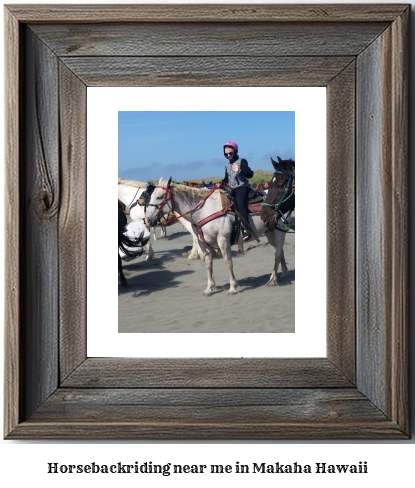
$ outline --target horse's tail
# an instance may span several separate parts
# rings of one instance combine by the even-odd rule
[[[119,250],[121,250],[126,256],[130,257],[134,257],[141,256],[143,252],[143,247],[148,239],[144,241],[139,238],[131,238],[119,231],[118,236],[118,244]]]

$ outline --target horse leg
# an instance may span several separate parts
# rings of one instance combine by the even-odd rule
[[[233,295],[237,293],[238,285],[233,272],[233,263],[232,259],[231,248],[229,240],[226,236],[219,235],[217,239],[218,243],[220,249],[226,266],[228,270],[230,281],[230,288],[228,294]]]
[[[288,274],[288,269],[286,263],[283,248],[282,251],[281,263],[282,273],[282,278],[286,278]]]
[[[153,236],[154,240],[157,240],[156,233],[156,229],[155,227],[151,227],[150,230],[151,232],[151,228],[153,232]]]
[[[188,257],[189,260],[193,260],[198,258],[199,256],[198,249],[199,245],[198,244],[198,240],[196,236],[192,235],[193,241],[193,245],[190,253]],[[204,259],[204,256],[203,257]]]
[[[216,290],[214,278],[213,273],[213,266],[212,259],[213,257],[211,252],[207,252],[205,256],[205,266],[206,266],[208,282],[206,290],[204,291],[204,295],[207,296],[211,296]]]
[[[153,249],[151,245],[151,239],[148,239],[148,241],[146,245],[144,247],[147,253],[146,261],[150,260],[154,258],[154,253]]]
[[[205,256],[199,245],[198,238],[194,235],[192,235],[193,239],[193,244],[192,249],[188,257],[189,260],[193,260],[199,258],[203,260],[205,259]]]
[[[288,271],[286,265],[284,256],[283,247],[285,239],[285,233],[274,230],[274,232],[268,231],[266,235],[269,242],[275,249],[275,253],[274,268],[267,284],[268,286],[272,286],[276,285],[277,281],[277,272],[279,264],[281,263],[283,270],[283,276],[287,276],[286,275]]]
[[[196,226],[193,226],[190,222],[183,218],[178,218],[179,222],[181,222],[183,226],[192,236],[193,240],[193,244],[192,249],[188,257],[189,260],[193,260],[199,257],[203,260],[205,259],[205,253],[200,249],[199,243]]]
[[[161,233],[160,237],[165,238],[167,237],[167,230],[166,226],[162,226],[161,229]]]
[[[118,269],[120,277],[120,281],[121,287],[128,287],[126,279],[123,273],[122,267],[122,263],[120,255],[118,253]]]
[[[204,291],[204,296],[210,296],[216,291],[216,287],[213,274],[213,255],[211,250],[206,248],[205,244],[203,242],[199,241],[200,248],[204,255],[204,260],[207,272],[208,283],[207,287]]]

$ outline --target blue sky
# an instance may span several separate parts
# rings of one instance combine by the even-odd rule
[[[142,181],[157,180],[161,177],[166,179],[172,176],[175,180],[180,181],[197,178],[223,177],[226,161],[223,155],[223,144],[227,141],[234,141],[238,144],[240,157],[247,159],[249,165],[253,170],[257,169],[272,170],[270,157],[286,159],[291,158],[295,160],[295,112],[274,112],[268,111],[254,112],[235,111],[219,112],[183,111],[172,112],[154,111],[150,112],[132,111],[120,111],[118,117],[118,177]]]

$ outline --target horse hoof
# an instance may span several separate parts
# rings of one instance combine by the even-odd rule
[[[238,293],[237,290],[229,290],[228,293],[228,295],[236,295]]]
[[[207,296],[211,296],[216,292],[216,288],[209,288],[211,289],[207,289],[204,291],[204,295]]]
[[[269,281],[267,284],[267,286],[274,286],[277,284],[273,281]]]

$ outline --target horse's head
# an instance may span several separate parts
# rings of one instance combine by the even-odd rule
[[[144,206],[145,210],[150,202],[151,196],[156,186],[149,182],[147,185],[145,190],[141,196],[140,201],[140,205]]]
[[[271,160],[275,170],[272,180],[269,184],[269,188],[261,212],[261,219],[266,227],[271,228],[275,226],[279,218],[286,213],[295,208],[295,161],[291,160],[283,160],[277,156],[278,162]]]
[[[169,180],[164,180],[161,177],[158,184],[154,189],[151,194],[149,203],[147,204],[146,219],[147,224],[154,227],[161,218],[168,219],[168,214],[173,211],[173,203],[171,187],[172,179],[170,176]]]

